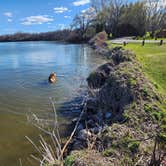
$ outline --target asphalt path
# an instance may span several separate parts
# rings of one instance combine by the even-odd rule
[[[134,37],[121,37],[123,38],[118,38],[111,40],[112,43],[117,44],[123,44],[124,42],[129,43],[142,43],[143,40],[137,40],[131,39]],[[145,40],[145,43],[160,43],[160,39],[156,40]],[[166,40],[163,40],[163,43],[166,43]]]

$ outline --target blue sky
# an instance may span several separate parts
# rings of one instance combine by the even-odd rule
[[[69,26],[72,21],[73,17],[78,13],[88,8],[90,4],[90,0],[1,0],[0,3],[0,34],[8,34],[18,32],[42,32],[53,31],[58,29],[62,29]]]

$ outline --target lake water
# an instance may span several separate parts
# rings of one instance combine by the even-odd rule
[[[0,166],[12,166],[19,165],[19,158],[24,166],[33,165],[38,165],[32,161],[29,157],[30,154],[35,154],[35,150],[25,138],[25,135],[33,139],[31,140],[37,141],[38,139],[39,132],[32,124],[27,122],[27,118],[26,114],[33,113],[39,116],[52,116],[52,109],[50,103],[50,97],[59,109],[59,103],[69,102],[74,97],[78,95],[79,91],[83,89],[86,85],[85,79],[91,71],[99,65],[105,62],[103,58],[96,54],[86,45],[81,45],[67,44],[52,42],[14,42],[10,43],[0,43]],[[72,115],[71,111],[63,112],[59,112],[59,118],[60,122],[63,126],[67,126],[69,120],[67,117]],[[52,71],[55,71],[57,75],[57,80],[56,84],[48,84],[47,78]],[[63,127],[64,133],[65,131],[65,127]]]

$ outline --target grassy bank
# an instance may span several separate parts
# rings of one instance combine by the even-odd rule
[[[156,44],[149,43],[144,45],[146,46],[141,46],[141,44],[133,43],[129,43],[126,47],[125,45],[125,49],[128,49],[134,51],[136,55],[138,60],[140,61],[143,66],[143,70],[148,77],[155,85],[155,86],[159,91],[161,93],[166,96],[166,57],[166,44],[161,45],[163,46],[159,46]],[[112,45],[110,41],[108,42],[110,46]],[[115,44],[113,44],[113,46],[118,46]]]

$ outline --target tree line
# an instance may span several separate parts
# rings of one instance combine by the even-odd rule
[[[64,29],[64,30],[53,31],[51,32],[35,33],[25,33],[19,32],[14,34],[4,35],[0,36],[0,42],[4,42],[21,41],[56,41],[69,42],[76,43],[81,42],[83,41],[81,36],[79,34],[77,29],[73,30],[68,29]]]
[[[50,32],[40,33],[32,33],[34,34],[27,33],[23,33],[19,32],[12,35],[6,35],[0,36],[0,41],[63,41],[76,43],[86,41],[93,37],[97,32],[105,31],[108,35],[108,37],[134,36],[144,36],[148,32],[152,38],[159,34],[163,37],[166,37],[166,6],[163,0],[146,0],[138,1],[130,3],[125,0],[91,0],[91,7],[81,12],[75,16],[71,25],[71,29],[67,29]]]
[[[74,18],[73,25],[76,28],[80,29],[80,32],[85,38],[91,36],[95,33],[101,32],[102,31],[106,31],[109,36],[117,37],[124,36],[144,36],[148,31],[153,38],[159,31],[166,29],[166,6],[163,0],[150,0],[138,1],[130,3],[124,0],[91,0],[91,7],[87,10],[82,12]]]

